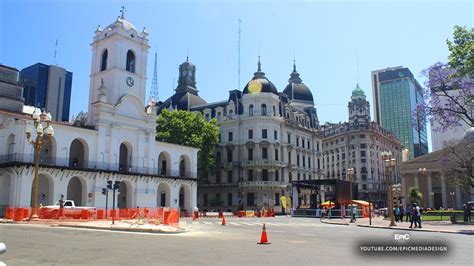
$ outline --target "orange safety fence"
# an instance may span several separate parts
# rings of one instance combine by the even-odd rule
[[[101,220],[105,219],[110,220],[114,219],[117,220],[126,220],[143,219],[152,221],[156,223],[160,223],[175,224],[179,223],[180,213],[178,209],[172,209],[167,207],[153,208],[144,208],[116,209],[115,212],[113,210],[97,209],[91,208],[85,209],[81,208],[77,209],[62,208],[64,209],[41,207],[43,208],[38,208],[38,213],[39,219],[45,219],[54,220],[61,219],[96,220]],[[16,208],[8,207],[4,218],[8,220],[21,221],[29,219],[32,208]]]

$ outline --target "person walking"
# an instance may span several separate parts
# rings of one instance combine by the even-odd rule
[[[464,222],[466,223],[468,222],[468,218],[469,214],[468,206],[467,204],[463,204],[463,210],[464,218]]]
[[[400,209],[397,205],[394,210],[395,220],[397,222],[399,222],[400,213]]]
[[[400,212],[400,217],[399,215],[400,219],[399,220],[401,224],[403,221],[404,213],[404,209],[402,203],[399,208]]]
[[[408,221],[412,222],[412,207],[408,204],[407,204],[405,209],[406,221],[406,222],[410,222]]]

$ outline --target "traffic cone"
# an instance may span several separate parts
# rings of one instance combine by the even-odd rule
[[[223,216],[221,225],[224,226],[226,226],[225,216]]]
[[[264,222],[262,231],[261,235],[261,239],[259,243],[258,241],[258,244],[266,245],[268,244],[272,244],[268,241],[267,236],[265,224]]]

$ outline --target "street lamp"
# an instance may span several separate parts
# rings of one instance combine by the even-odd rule
[[[34,148],[35,152],[35,164],[34,177],[32,197],[32,212],[29,220],[38,220],[39,218],[37,212],[38,207],[37,202],[37,198],[39,182],[38,171],[39,173],[39,163],[41,152],[42,147],[48,145],[51,141],[54,135],[54,130],[51,124],[51,120],[52,118],[50,113],[40,113],[36,108],[32,115],[33,120],[36,133],[36,138],[34,141],[31,136],[32,130],[28,125],[25,131],[27,139],[27,142],[31,144]],[[42,121],[46,122],[46,126],[47,127],[43,128]],[[47,137],[47,141],[43,141],[44,133]]]
[[[355,173],[355,169],[353,168],[346,169],[349,176],[350,186],[350,200],[351,218],[350,223],[354,223],[355,221],[355,216],[353,212],[353,207],[352,200],[353,196],[352,187],[353,177]]]
[[[453,210],[455,209],[455,199],[454,198],[456,194],[453,190],[452,192],[449,193],[452,198],[452,202]]]
[[[388,203],[388,207],[390,218],[390,226],[394,226],[396,225],[394,219],[393,206],[392,185],[392,173],[394,172],[396,164],[396,159],[391,157],[393,156],[391,152],[382,152],[382,159],[384,160],[384,164],[387,175],[387,179],[388,187],[387,185]]]
[[[116,189],[117,191],[120,187],[120,181],[115,181],[114,185],[112,180],[108,180],[107,183],[107,189],[109,189],[113,191],[113,205],[112,220],[112,224],[114,224],[115,218],[115,199]]]

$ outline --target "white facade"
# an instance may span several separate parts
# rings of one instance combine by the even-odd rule
[[[191,211],[196,205],[197,149],[178,145],[155,141],[156,115],[145,111],[146,58],[148,53],[147,34],[145,29],[139,34],[131,24],[123,17],[119,17],[114,23],[102,30],[98,29],[92,45],[93,50],[88,120],[86,124],[75,125],[53,122],[55,135],[50,144],[43,147],[40,165],[38,202],[44,205],[53,204],[63,195],[67,198],[77,201],[76,205],[94,206],[100,208],[105,208],[105,196],[100,193],[109,180],[122,182],[117,199],[117,207],[122,208],[149,207],[166,206]],[[33,121],[30,117],[20,113],[0,112],[0,205],[19,207],[30,207],[31,192],[34,175],[34,158],[32,145],[26,142],[25,131],[27,127],[33,127]],[[111,192],[108,206],[111,206]],[[106,48],[108,55],[103,57]],[[36,138],[34,129],[32,139]]]

